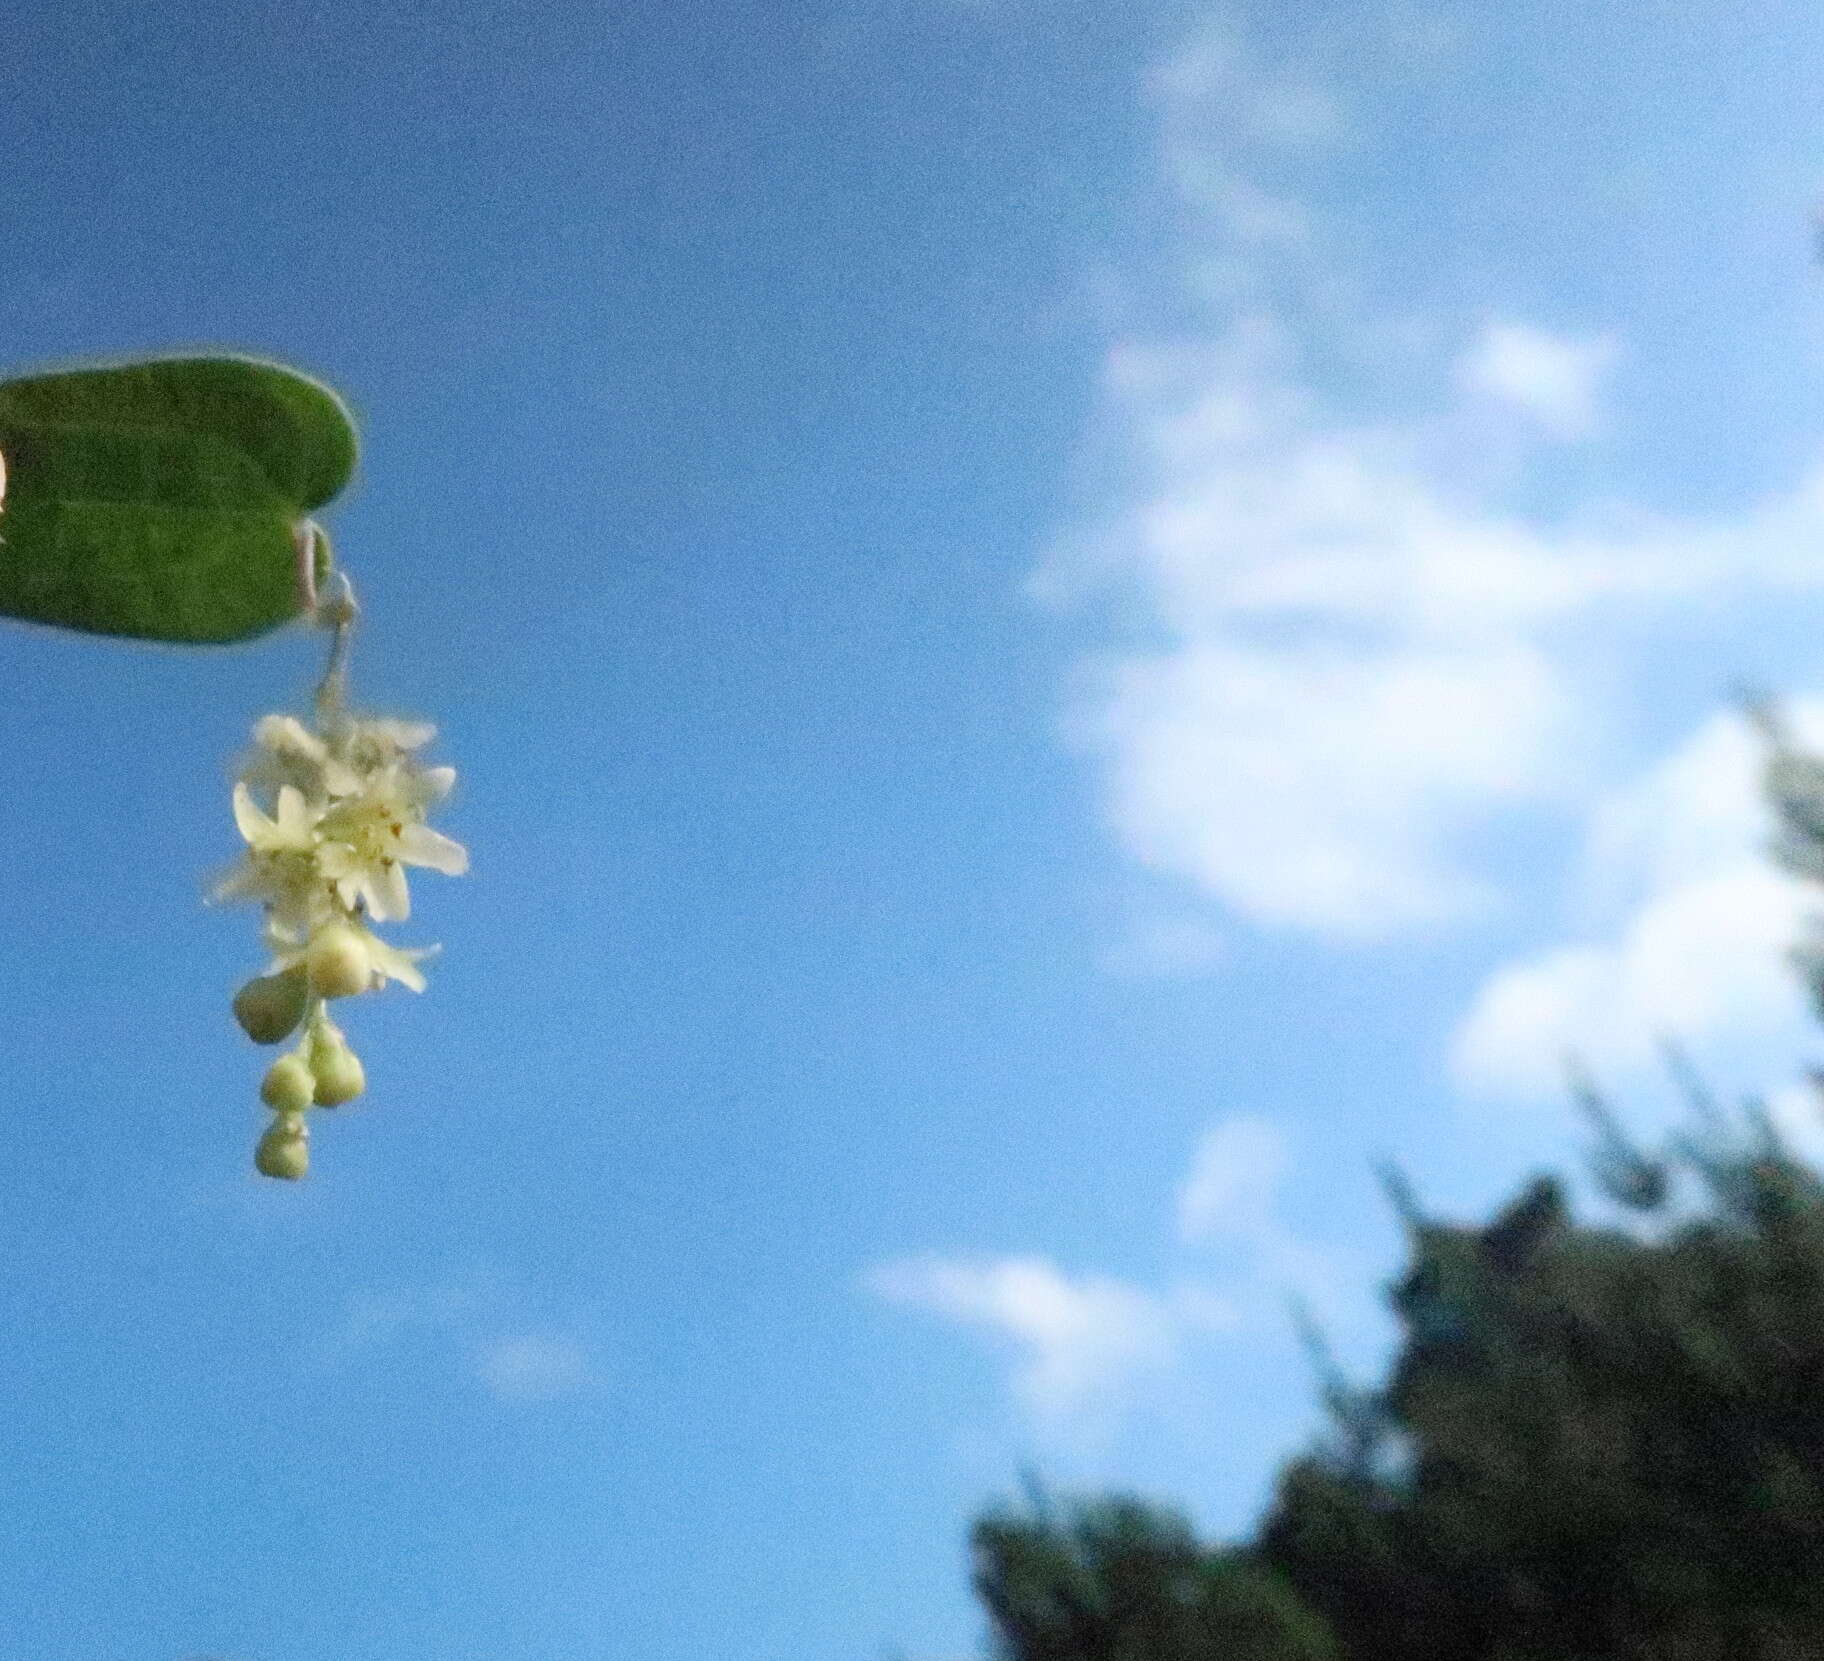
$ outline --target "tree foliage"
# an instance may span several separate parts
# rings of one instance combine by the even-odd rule
[[[1013,1661],[1142,1661],[1164,1655],[1202,1661],[1334,1661],[1336,1651],[1322,1621],[1305,1608],[1283,1580],[1251,1562],[1245,1553],[1207,1550],[1198,1544],[1187,1521],[1173,1512],[1119,1497],[1077,1505],[1060,1514],[1035,1487],[1028,1511],[998,1511],[978,1521],[973,1534],[977,1589],[994,1619],[1001,1654]]]
[[[1437,1661],[1791,1661],[1824,1655],[1824,1187],[1754,1102],[1730,1125],[1677,1050],[1667,1056],[1688,1097],[1695,1127],[1659,1156],[1635,1148],[1592,1081],[1575,1075],[1572,1089],[1595,1133],[1590,1166],[1602,1189],[1644,1225],[1627,1228],[1576,1223],[1556,1177],[1538,1176],[1484,1226],[1432,1220],[1397,1171],[1388,1180],[1407,1229],[1409,1260],[1389,1290],[1403,1340],[1387,1378],[1376,1390],[1349,1388],[1319,1352],[1324,1394],[1338,1434],[1285,1465],[1253,1539],[1224,1547],[1201,1546],[1172,1513],[1113,1499],[985,1519],[975,1529],[976,1581],[1004,1661]],[[1782,826],[1775,856],[1799,874],[1824,876],[1824,765],[1801,760],[1773,725],[1769,791]],[[1696,1205],[1679,1205],[1678,1176],[1696,1185]],[[1807,976],[1819,976],[1822,954],[1798,959]]]

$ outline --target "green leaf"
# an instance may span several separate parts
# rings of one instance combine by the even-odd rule
[[[346,407],[327,387],[291,370],[248,358],[169,359],[0,382],[0,450],[6,485],[0,520],[0,615],[87,632],[185,643],[223,643],[256,637],[295,617],[300,610],[294,537],[296,527],[343,488],[356,466],[357,437]]]

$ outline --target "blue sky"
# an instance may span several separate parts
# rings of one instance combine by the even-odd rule
[[[242,650],[190,653],[6,630],[0,1092],[13,1105],[0,1218],[0,1600],[8,1654],[135,1661],[964,1656],[981,1648],[963,1557],[967,1521],[1030,1464],[1062,1484],[1125,1484],[1180,1501],[1212,1532],[1244,1530],[1317,1416],[1282,1298],[1303,1291],[1365,1373],[1391,1341],[1376,1295],[1400,1250],[1369,1165],[1394,1152],[1441,1208],[1476,1210],[1579,1149],[1554,1058],[1578,1046],[1647,1130],[1674,1112],[1651,1058],[1661,1029],[1818,1144],[1796,1077],[1815,1041],[1778,961],[1809,901],[1767,871],[1737,682],[1781,689],[1823,734],[1824,314],[1809,242],[1824,165],[1824,32],[1802,7],[1310,7],[852,0],[816,5],[127,5],[19,10],[0,71],[0,284],[14,369],[207,346],[280,357],[342,389],[364,427],[362,475],[327,519],[365,604],[355,685],[371,708],[434,719],[461,780],[443,822],[475,858],[461,882],[425,876],[401,941],[444,945],[422,999],[393,988],[347,1013],[371,1090],[317,1133],[308,1183],[262,1183],[248,1170],[261,1062],[226,1007],[259,958],[253,919],[200,898],[236,845],[227,786],[251,721],[305,700],[321,645],[298,630]]]

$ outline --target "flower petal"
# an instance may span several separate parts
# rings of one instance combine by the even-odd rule
[[[311,831],[316,817],[310,810],[301,791],[290,785],[285,785],[278,792],[276,822],[277,831],[285,840],[286,845],[300,851],[308,850],[311,845]]]
[[[363,787],[360,775],[346,763],[329,757],[324,761],[322,772],[323,789],[331,795],[339,797],[358,794]]]
[[[295,716],[273,714],[262,717],[253,730],[254,741],[263,748],[274,752],[294,754],[315,762],[321,762],[328,756],[327,747],[320,738],[308,731]]]
[[[233,791],[233,811],[237,826],[245,841],[251,846],[258,848],[270,840],[277,827],[254,803],[251,793],[244,782],[237,782]]]
[[[406,951],[392,947],[367,931],[363,931],[373,966],[383,982],[388,979],[396,980],[415,992],[425,991],[426,983],[414,960],[429,956],[432,952],[424,950]]]
[[[375,739],[389,748],[400,751],[408,751],[422,747],[435,737],[437,729],[433,724],[388,718],[381,718],[360,723],[360,732]]]
[[[436,802],[448,795],[456,781],[456,769],[450,766],[440,766],[416,771],[412,781],[415,788],[415,793],[424,804]]]
[[[410,915],[410,895],[403,867],[396,861],[387,861],[364,872],[363,891],[367,898],[370,913],[376,921],[405,920]]]
[[[408,824],[403,827],[397,839],[398,858],[404,863],[434,870],[451,875],[465,874],[469,867],[469,856],[462,844],[422,824]]]

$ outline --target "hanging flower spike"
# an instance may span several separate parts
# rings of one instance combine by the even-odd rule
[[[299,1044],[268,1069],[260,1094],[276,1117],[261,1140],[254,1163],[264,1175],[296,1180],[308,1169],[307,1110],[340,1106],[365,1090],[364,1070],[341,1030],[328,1020],[325,1004],[398,982],[417,992],[426,986],[418,965],[437,948],[399,949],[377,936],[369,923],[406,919],[410,912],[407,866],[459,876],[469,867],[465,848],[425,824],[426,814],[454,787],[454,768],[424,766],[416,755],[436,734],[429,724],[352,717],[344,708],[348,636],[357,612],[345,578],[339,576],[327,598],[313,600],[315,620],[335,631],[329,664],[316,696],[316,726],[285,714],[266,715],[253,728],[253,745],[232,788],[232,808],[246,851],[212,891],[215,900],[253,900],[264,907],[263,937],[273,959],[266,972],[243,986],[233,1002],[236,1019],[252,1040],[275,1045],[303,1027]]]

